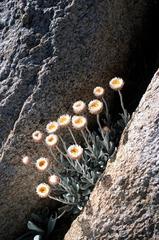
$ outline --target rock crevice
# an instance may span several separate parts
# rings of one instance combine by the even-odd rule
[[[97,184],[91,195],[90,200],[82,213],[73,223],[64,240],[87,240],[94,239],[98,240],[133,239],[143,239],[147,240],[154,239],[158,239],[159,235],[159,203],[158,199],[159,189],[159,159],[158,155],[159,147],[159,111],[158,107],[159,91],[159,71],[157,71],[132,118],[129,123],[122,136],[116,158],[114,162],[110,162],[102,178]],[[125,135],[127,135],[127,142],[125,142]],[[108,180],[111,184],[107,186]]]

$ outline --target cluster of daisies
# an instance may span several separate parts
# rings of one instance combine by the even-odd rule
[[[79,162],[80,159],[83,158],[83,154],[84,150],[82,146],[78,145],[75,137],[73,133],[72,129],[79,131],[83,137],[83,138],[88,149],[93,152],[92,147],[89,141],[87,135],[91,138],[91,134],[88,128],[87,118],[83,115],[87,109],[86,103],[80,100],[73,103],[73,111],[75,115],[71,117],[68,113],[60,116],[56,121],[52,121],[47,124],[46,129],[48,134],[45,138],[44,135],[41,131],[36,131],[32,133],[32,138],[35,143],[44,143],[48,148],[55,161],[59,162],[57,158],[58,158],[57,153],[61,154],[69,160],[76,160]],[[99,115],[102,111],[105,106],[107,120],[109,120],[109,114],[108,110],[107,103],[104,98],[105,90],[104,88],[98,86],[98,87],[94,88],[93,93],[96,98],[88,103],[88,110],[90,114],[96,115],[99,128],[102,137],[104,142],[104,130],[101,125]],[[56,174],[50,174],[48,180],[48,184],[44,183],[40,183],[36,188],[36,191],[39,197],[44,198],[48,197],[52,198],[50,195],[51,187],[49,186],[54,186],[59,185],[64,187],[61,178]],[[125,110],[120,90],[121,90],[124,84],[123,79],[119,78],[113,78],[109,84],[112,89],[117,91],[118,90],[124,115],[126,110]],[[44,157],[40,157],[35,163],[35,167],[40,171],[44,171],[48,169],[50,164],[49,159]],[[73,143],[71,146],[67,147],[59,131],[62,128],[67,128],[71,136]],[[31,163],[31,159],[27,156],[24,156],[22,160],[23,164],[27,164]],[[60,148],[62,144],[62,149]]]

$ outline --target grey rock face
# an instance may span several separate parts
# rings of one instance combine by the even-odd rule
[[[61,113],[67,112],[74,100],[78,100],[81,96],[84,100],[90,99],[92,88],[98,84],[106,87],[108,96],[110,95],[107,88],[109,79],[115,75],[123,73],[131,50],[130,43],[134,41],[135,37],[142,26],[145,13],[149,7],[149,1],[129,1],[85,0],[65,0],[45,1],[37,0],[33,1],[25,0],[0,0],[0,7],[0,109],[0,142],[1,148],[0,152],[1,156],[0,171],[0,193],[1,191],[0,204],[1,208],[0,215],[0,239],[6,240],[12,239],[19,231],[25,218],[30,212],[32,208],[46,204],[37,198],[34,190],[37,183],[43,176],[37,175],[33,169],[22,166],[21,161],[21,156],[26,153],[35,159],[40,155],[47,154],[44,149],[33,146],[31,139],[31,133],[37,129],[43,129],[48,120],[56,118]]]
[[[109,164],[102,178],[97,184],[91,195],[90,200],[82,213],[73,223],[70,229],[66,235],[64,240],[92,240],[90,239],[103,240],[129,239],[133,240],[140,239],[142,240],[159,239],[159,157],[158,153],[159,149],[159,110],[158,106],[159,102],[159,70],[154,77],[131,120],[128,125],[123,134],[115,161]]]

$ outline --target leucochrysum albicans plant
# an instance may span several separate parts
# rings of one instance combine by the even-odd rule
[[[36,188],[36,192],[40,198],[49,198],[63,203],[66,208],[63,208],[65,213],[66,209],[75,213],[76,213],[82,209],[89,196],[92,189],[97,180],[102,173],[108,161],[114,153],[115,145],[113,138],[114,131],[112,125],[107,102],[104,97],[105,91],[103,87],[97,86],[99,87],[94,88],[93,93],[96,98],[90,101],[87,107],[86,103],[81,100],[78,101],[73,104],[73,111],[75,115],[72,116],[68,114],[61,115],[56,121],[49,122],[46,127],[47,136],[39,130],[35,131],[32,135],[33,141],[39,144],[43,144],[47,147],[51,157],[49,159],[44,156],[42,156],[34,162],[36,169],[41,172],[48,171],[48,182],[40,183]],[[124,84],[123,78],[113,78],[109,84],[113,90],[118,91],[123,112],[122,115],[122,121],[125,127],[129,119],[129,116],[124,106],[121,90]],[[88,127],[88,121],[85,115],[86,110],[97,119],[98,131],[99,135],[95,132],[91,132]],[[61,133],[63,128],[67,129],[72,139],[72,145],[68,145]],[[79,145],[74,133],[76,131],[83,139],[83,146]],[[31,157],[25,156],[22,160],[23,163],[27,165],[31,162]],[[101,121],[103,114],[105,119],[105,124],[104,127]]]

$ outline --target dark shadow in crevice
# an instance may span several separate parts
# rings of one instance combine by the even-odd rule
[[[159,61],[159,36],[157,32],[159,20],[159,1],[157,1],[152,5],[150,4],[148,11],[145,15],[143,23],[143,27],[142,30],[137,36],[133,37],[130,45],[130,49],[131,49],[127,65],[126,70],[121,76],[125,81],[125,85],[122,91],[125,105],[129,113],[132,113],[137,108],[138,104],[144,93],[154,74],[158,67]],[[114,102],[112,112],[114,116],[120,112],[121,110],[118,94],[114,94]]]

